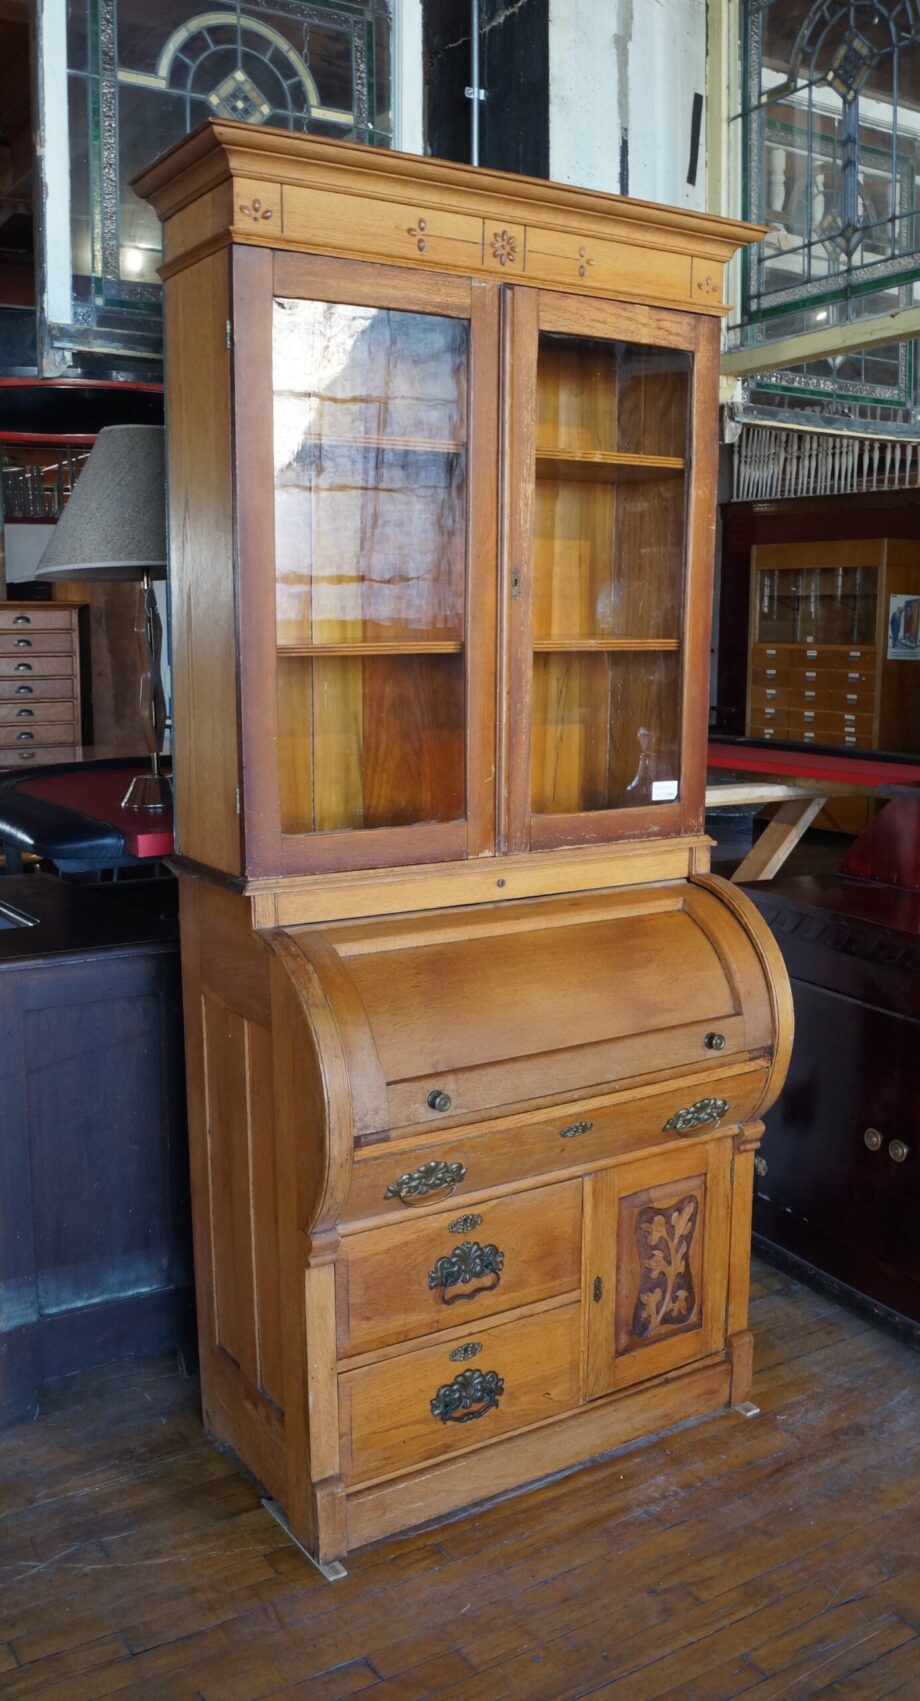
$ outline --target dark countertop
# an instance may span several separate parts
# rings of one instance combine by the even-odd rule
[[[0,971],[24,962],[37,962],[57,956],[117,950],[127,947],[173,947],[179,935],[171,881],[144,882],[145,891],[131,892],[130,885],[108,886],[70,882],[40,873],[0,877]],[[6,925],[8,909],[29,917],[34,925]]]

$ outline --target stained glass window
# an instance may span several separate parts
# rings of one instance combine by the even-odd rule
[[[159,345],[159,225],[153,212],[130,188],[130,179],[162,151],[210,116],[278,126],[380,146],[391,142],[390,53],[390,0],[353,4],[338,0],[221,0],[194,10],[183,0],[67,0],[67,60],[69,107],[73,322],[84,331],[77,344],[153,353]]]
[[[769,227],[767,238],[746,256],[744,298],[745,342],[777,338],[891,312],[920,301],[920,0],[742,0],[744,57],[743,112],[746,214]],[[894,346],[827,359],[757,380],[760,391],[821,401],[838,411],[875,404],[894,413],[911,407],[915,379],[910,347]]]

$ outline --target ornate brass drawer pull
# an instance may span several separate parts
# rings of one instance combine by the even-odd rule
[[[404,1205],[420,1205],[434,1194],[450,1195],[457,1184],[465,1178],[467,1171],[462,1163],[447,1163],[440,1161],[428,1161],[416,1169],[401,1176],[385,1190],[384,1199],[399,1198]]]
[[[451,1382],[442,1386],[430,1402],[431,1415],[442,1422],[466,1423],[480,1418],[497,1408],[504,1389],[503,1378],[496,1371],[482,1372],[475,1369],[462,1372]]]
[[[594,1125],[592,1121],[588,1120],[573,1123],[560,1130],[560,1138],[567,1139],[574,1138],[591,1130]]]
[[[448,1355],[451,1362],[463,1362],[478,1356],[482,1350],[482,1343],[477,1341],[470,1341],[461,1344],[452,1350]]]
[[[481,1226],[484,1218],[478,1213],[470,1213],[453,1219],[448,1226],[448,1232],[455,1235],[469,1233]]]
[[[664,1123],[662,1131],[688,1132],[705,1125],[721,1121],[728,1109],[728,1102],[720,1098],[707,1097],[701,1099],[686,1107],[681,1108]]]
[[[440,1289],[443,1304],[452,1304],[459,1300],[468,1300],[494,1290],[500,1283],[505,1254],[493,1244],[482,1245],[474,1241],[465,1241],[436,1262],[428,1277],[429,1290]],[[483,1283],[470,1291],[450,1293],[450,1289],[460,1286],[467,1287],[473,1282]],[[482,1278],[493,1278],[482,1282]]]

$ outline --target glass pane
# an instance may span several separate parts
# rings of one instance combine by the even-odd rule
[[[537,381],[537,429],[533,580],[534,689],[532,743],[532,802],[536,813],[565,813],[673,801],[678,797],[680,658],[685,553],[687,445],[692,360],[688,352],[545,334],[540,338]]]
[[[769,569],[759,573],[757,584],[756,641],[826,645],[873,644],[875,640],[877,573],[872,567],[840,567],[817,569],[801,568],[792,569]]]
[[[463,321],[420,314],[280,298],[274,304],[276,606],[283,831],[291,833],[455,820],[464,815],[465,759],[464,621],[467,536],[467,402],[469,326]]]

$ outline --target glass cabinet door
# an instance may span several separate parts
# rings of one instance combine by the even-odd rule
[[[465,855],[468,847],[470,677],[468,655],[471,474],[470,433],[473,326],[469,318],[441,313],[276,294],[272,302],[273,482],[278,797],[282,840],[314,845],[303,866],[359,866]],[[356,849],[354,837],[371,829],[375,837]],[[296,847],[285,862],[296,866]]]
[[[522,548],[522,617],[529,628],[529,680],[520,681],[529,704],[529,752],[519,748],[518,764],[526,767],[526,801],[531,845],[576,842],[642,831],[677,831],[681,796],[691,420],[694,356],[691,348],[556,330],[552,315],[541,313],[533,354],[535,377],[535,428],[529,450],[533,483],[529,535]],[[648,811],[645,828],[628,811]]]

